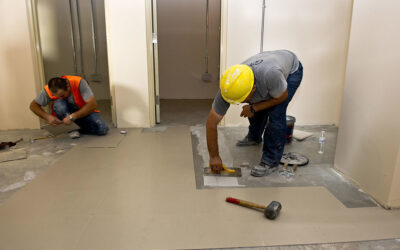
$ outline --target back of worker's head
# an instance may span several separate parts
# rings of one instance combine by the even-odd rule
[[[51,92],[53,93],[57,93],[59,91],[57,90],[62,90],[67,91],[68,89],[68,83],[66,79],[59,77],[53,77],[55,78],[51,78],[48,82],[48,86]]]
[[[221,78],[220,83],[220,87],[221,95],[226,102],[233,104],[237,104],[241,103],[246,100],[246,99],[253,90],[254,82],[254,75],[252,69],[246,65],[241,64],[235,65],[227,69]]]

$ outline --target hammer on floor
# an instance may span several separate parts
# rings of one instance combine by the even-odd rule
[[[226,197],[226,202],[227,202],[250,208],[257,210],[263,210],[265,217],[271,220],[273,220],[278,217],[279,214],[282,207],[281,203],[277,202],[278,201],[273,201],[267,206],[260,205],[255,203],[230,197]]]

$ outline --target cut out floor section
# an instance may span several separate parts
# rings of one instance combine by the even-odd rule
[[[347,180],[333,168],[337,131],[337,127],[333,126],[296,126],[297,129],[313,133],[313,136],[302,141],[293,141],[285,146],[285,152],[295,152],[300,153],[308,157],[310,161],[307,166],[298,168],[293,178],[289,178],[279,175],[277,171],[270,176],[262,177],[254,177],[250,175],[250,168],[242,168],[242,177],[239,178],[229,177],[230,179],[218,177],[203,177],[203,168],[207,166],[209,159],[206,141],[206,132],[204,126],[195,126],[191,128],[194,167],[196,178],[196,187],[200,189],[206,188],[235,187],[293,187],[324,186],[347,207],[351,208],[368,207],[373,207],[377,205],[374,200],[353,184]],[[229,167],[239,167],[244,162],[250,163],[250,167],[259,163],[262,153],[262,142],[259,146],[239,147],[235,145],[237,140],[242,139],[247,133],[247,127],[222,127],[218,129],[219,143],[219,150],[223,161]],[[318,138],[321,130],[326,130],[326,140],[325,151],[322,155],[317,153],[319,147]]]
[[[121,129],[113,128],[111,128],[105,136],[89,135],[84,135],[84,139],[81,145],[85,147],[92,148],[116,148],[121,142],[124,139],[125,135],[120,133]]]
[[[40,250],[53,249],[95,250],[112,249],[178,249],[268,246],[374,240],[400,237],[400,210],[385,210],[379,207],[347,208],[323,187],[292,187],[196,189],[193,167],[190,132],[188,127],[170,127],[163,133],[143,133],[139,130],[130,130],[124,139],[117,148],[88,148],[78,145],[64,155],[41,175],[23,188],[0,206],[0,249],[16,250],[21,249]],[[265,219],[263,213],[224,202],[227,195],[267,205],[272,200],[280,201],[283,206],[280,216],[274,221]]]

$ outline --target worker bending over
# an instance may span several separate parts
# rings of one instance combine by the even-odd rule
[[[294,53],[286,50],[273,51],[263,52],[249,58],[241,64],[230,67],[223,75],[220,82],[220,89],[215,98],[206,124],[207,132],[207,142],[210,159],[210,166],[212,170],[218,172],[223,169],[221,160],[218,149],[217,125],[226,113],[231,103],[232,104],[248,103],[242,107],[241,117],[247,117],[250,123],[248,133],[245,138],[237,142],[236,146],[245,146],[256,145],[261,142],[263,136],[263,153],[259,164],[252,167],[251,174],[257,177],[268,175],[276,170],[284,151],[286,130],[286,113],[287,107],[295,93],[301,82],[303,74],[303,69],[302,65]]]
[[[79,132],[90,134],[101,135],[105,135],[109,129],[107,125],[96,109],[97,105],[96,99],[91,89],[88,84],[83,78],[78,76],[67,75],[65,76],[52,78],[36,98],[31,102],[30,107],[31,111],[52,125],[64,124],[69,125],[74,122],[80,127],[80,131],[75,131],[69,134],[73,138],[77,138],[80,136]],[[51,106],[52,114],[45,112],[42,107],[47,105],[52,102]]]

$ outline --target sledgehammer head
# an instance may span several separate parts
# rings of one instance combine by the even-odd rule
[[[265,217],[271,220],[273,220],[278,217],[279,214],[282,207],[281,203],[280,203],[276,201],[272,201],[264,210],[264,213]]]

